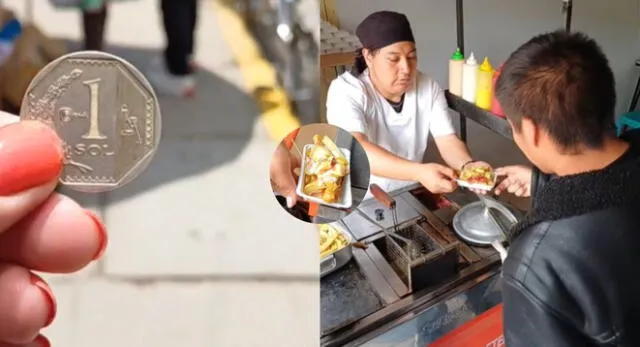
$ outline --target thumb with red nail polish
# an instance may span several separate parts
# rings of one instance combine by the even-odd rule
[[[62,153],[61,142],[53,129],[37,121],[25,121],[8,125],[0,128],[0,196],[9,196],[47,183],[56,180],[62,168]]]
[[[55,294],[42,278],[32,272],[68,273],[81,269],[101,255],[106,245],[106,229],[98,217],[83,208],[70,198],[54,192],[63,166],[62,143],[55,130],[37,121],[18,121],[17,117],[0,112],[0,346],[50,346],[48,339],[38,334],[40,330],[52,323],[56,312]]]
[[[54,190],[57,182],[58,176],[62,169],[62,155],[61,143],[55,131],[42,123],[34,121],[22,121],[0,127],[0,233],[29,213],[37,206],[43,203]]]

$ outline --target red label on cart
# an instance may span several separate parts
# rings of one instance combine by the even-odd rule
[[[471,321],[456,329],[434,342],[428,345],[428,347],[504,347],[505,345],[503,334],[502,309],[502,305],[500,304],[483,313]]]

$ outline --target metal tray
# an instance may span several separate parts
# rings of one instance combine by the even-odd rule
[[[308,144],[303,147],[301,164],[302,165],[296,191],[297,195],[308,201],[314,202],[324,206],[328,206],[340,209],[349,209],[353,204],[351,185],[351,152],[347,149],[343,148],[339,148],[347,159],[349,166],[349,173],[343,178],[340,201],[336,203],[325,203],[322,199],[304,194],[303,189],[305,177],[305,172],[304,167],[306,160],[306,154],[309,149],[315,146],[314,144]]]
[[[330,226],[335,229],[343,235],[348,242],[346,246],[327,255],[320,259],[320,276],[321,278],[337,270],[348,263],[352,259],[353,255],[353,247],[352,249],[353,237],[347,231],[340,227],[336,225],[338,223],[329,223]]]
[[[509,228],[521,218],[521,214],[514,208],[499,202],[494,202],[488,198],[484,198],[485,201],[477,201],[464,206],[457,212],[453,219],[453,223],[454,230],[459,237],[468,243],[475,246],[487,246],[492,244],[496,240],[502,240],[504,237],[499,225],[494,224],[489,215],[488,207],[497,212],[496,215],[500,220],[502,226]],[[487,207],[487,201],[491,203]]]

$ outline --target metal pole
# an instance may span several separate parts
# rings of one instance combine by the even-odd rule
[[[464,43],[464,38],[463,15],[463,0],[456,0],[456,18],[457,46],[463,54],[465,54]]]
[[[463,0],[456,0],[456,23],[457,41],[457,45],[461,52],[465,55],[464,42],[464,37],[463,14]],[[462,141],[466,143],[467,135],[467,128],[466,117],[461,114],[459,115],[460,131],[460,137]]]
[[[562,5],[562,10],[564,18],[564,28],[566,32],[570,32],[571,31],[572,9],[572,0],[563,0]]]

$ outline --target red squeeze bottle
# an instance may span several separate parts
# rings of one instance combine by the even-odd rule
[[[494,91],[493,95],[491,107],[491,112],[496,115],[502,118],[506,118],[499,103],[497,99],[496,98],[495,93]],[[492,84],[493,82],[493,89],[495,92],[495,87],[496,83],[501,71],[502,65],[500,65],[494,74]]]

